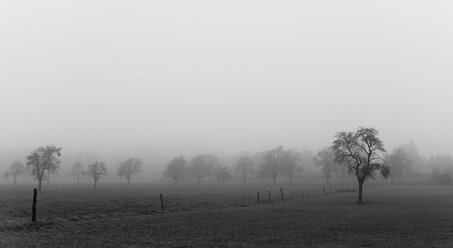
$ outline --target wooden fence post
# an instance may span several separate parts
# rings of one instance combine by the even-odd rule
[[[34,188],[33,200],[32,207],[32,222],[35,222],[36,220],[36,210],[37,194],[37,190],[38,189]]]
[[[160,194],[161,207],[163,211],[165,210],[164,205],[162,194]]]

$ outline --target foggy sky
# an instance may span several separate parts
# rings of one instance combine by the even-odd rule
[[[40,1],[1,1],[0,6],[0,151],[31,149],[50,143],[56,144],[73,153],[87,150],[108,151],[120,146],[134,147],[143,144],[161,145],[179,152],[208,149],[230,152],[253,151],[279,145],[300,149],[305,148],[315,150],[330,145],[336,132],[352,130],[360,126],[376,127],[388,150],[403,143],[414,141],[422,155],[451,154],[453,90],[453,3],[449,1],[318,1],[252,1],[242,0],[214,1],[210,0],[172,1],[79,1],[44,0]]]

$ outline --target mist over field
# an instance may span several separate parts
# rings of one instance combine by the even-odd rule
[[[453,1],[389,0],[372,1],[350,0],[261,1],[255,0],[103,0],[77,1],[51,0],[31,1],[0,1],[0,247],[321,247],[453,247],[453,131],[453,45]]]
[[[113,169],[123,160],[131,156],[142,157],[145,171],[141,181],[158,179],[169,159],[181,154],[189,158],[198,153],[212,153],[226,159],[244,151],[258,152],[281,145],[298,151],[309,150],[314,153],[331,143],[337,131],[348,131],[360,126],[376,127],[388,151],[402,144],[414,142],[423,157],[452,154],[451,147],[453,119],[450,114],[453,105],[452,36],[451,29],[453,4],[449,1],[383,1],[373,2],[351,1],[287,1],[278,3],[269,1],[138,1],[131,3],[116,1],[98,1],[74,2],[45,0],[38,2],[7,1],[0,4],[0,87],[0,112],[2,116],[0,132],[0,169],[5,170],[13,160],[23,160],[34,149],[47,143],[63,147],[60,180],[64,181],[71,165],[80,154],[92,154]]]

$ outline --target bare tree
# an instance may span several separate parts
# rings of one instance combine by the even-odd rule
[[[380,171],[383,177],[386,178],[390,173],[390,169],[384,162],[382,156],[385,151],[382,141],[377,137],[378,133],[377,129],[360,127],[359,129],[354,132],[338,132],[335,137],[336,138],[333,143],[332,148],[334,152],[336,161],[340,163],[347,163],[350,171],[354,173],[358,181],[358,203],[362,202],[363,185],[366,179],[374,179],[376,171]]]
[[[206,177],[211,175],[214,168],[214,166],[218,165],[219,161],[217,157],[215,155],[209,154],[201,154],[196,156],[192,159],[188,168],[190,172],[197,180],[197,184],[199,184]]]
[[[178,179],[181,179],[184,175],[186,168],[186,166],[188,163],[184,156],[180,155],[180,156],[175,157],[169,161],[169,162],[164,173],[164,176],[170,178],[174,180],[174,185],[176,185]]]
[[[282,175],[287,177],[289,180],[291,185],[293,182],[293,178],[296,172],[300,171],[302,168],[300,164],[301,160],[301,154],[298,152],[290,150],[285,151],[284,149],[283,154],[280,163],[280,170]]]
[[[61,156],[61,147],[57,147],[53,145],[47,145],[44,147],[40,147],[35,150],[29,155],[27,157],[27,165],[33,167],[32,172],[33,175],[38,182],[38,190],[41,191],[42,182],[45,177],[51,173],[56,173],[60,167],[60,161],[59,157]]]
[[[335,156],[334,151],[330,148],[332,147],[327,147],[317,153],[316,157],[313,158],[314,165],[319,168],[320,168],[323,175],[326,180],[326,184],[329,184],[329,180],[333,177],[333,175],[336,171],[339,165],[335,160]]]
[[[141,168],[142,162],[139,158],[133,159],[134,158],[129,158],[120,165],[117,169],[117,176],[124,177],[127,179],[128,184],[130,184],[130,182],[132,175],[136,175],[141,173],[142,171],[143,173],[143,169]]]
[[[240,176],[240,177],[245,185],[247,178],[253,171],[254,166],[255,164],[250,156],[243,156],[239,158],[237,164],[234,168],[235,173]]]
[[[25,173],[26,167],[19,161],[14,161],[11,165],[8,171],[5,172],[3,176],[5,178],[13,177],[13,185],[15,185],[16,184],[17,176],[22,175]]]
[[[70,175],[76,177],[77,181],[77,184],[79,184],[79,180],[82,175],[83,175],[84,167],[82,163],[78,162],[76,162],[76,163],[72,165],[72,169]]]
[[[228,167],[224,166],[225,167],[221,167],[217,172],[217,179],[218,179],[223,183],[221,184],[225,184],[225,181],[234,177],[233,176],[231,173],[230,169]]]
[[[84,173],[84,175],[86,175],[92,178],[93,178],[94,182],[93,190],[95,190],[98,182],[101,177],[106,176],[107,176],[107,168],[104,162],[94,162],[96,163],[92,164],[89,165]]]
[[[281,171],[281,163],[284,153],[283,147],[282,146],[278,146],[278,147],[272,150],[266,152],[263,157],[263,162],[260,166],[260,175],[272,178],[272,181],[275,186],[277,178],[278,177]]]

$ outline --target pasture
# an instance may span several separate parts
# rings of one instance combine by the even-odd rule
[[[365,204],[356,204],[356,194],[346,192],[328,195],[322,194],[322,185],[293,185],[271,186],[262,184],[242,185],[158,185],[148,184],[126,185],[102,185],[94,192],[90,185],[46,185],[38,195],[38,222],[30,224],[32,186],[3,186],[0,190],[0,247],[453,247],[453,186],[418,185],[404,186],[386,186],[367,188],[364,192]],[[161,210],[159,194],[163,194],[165,211]],[[280,200],[280,186],[284,191],[285,202]],[[259,190],[261,203],[257,203],[256,194]],[[271,190],[271,202],[268,202],[268,190]],[[304,198],[300,197],[304,189]]]

